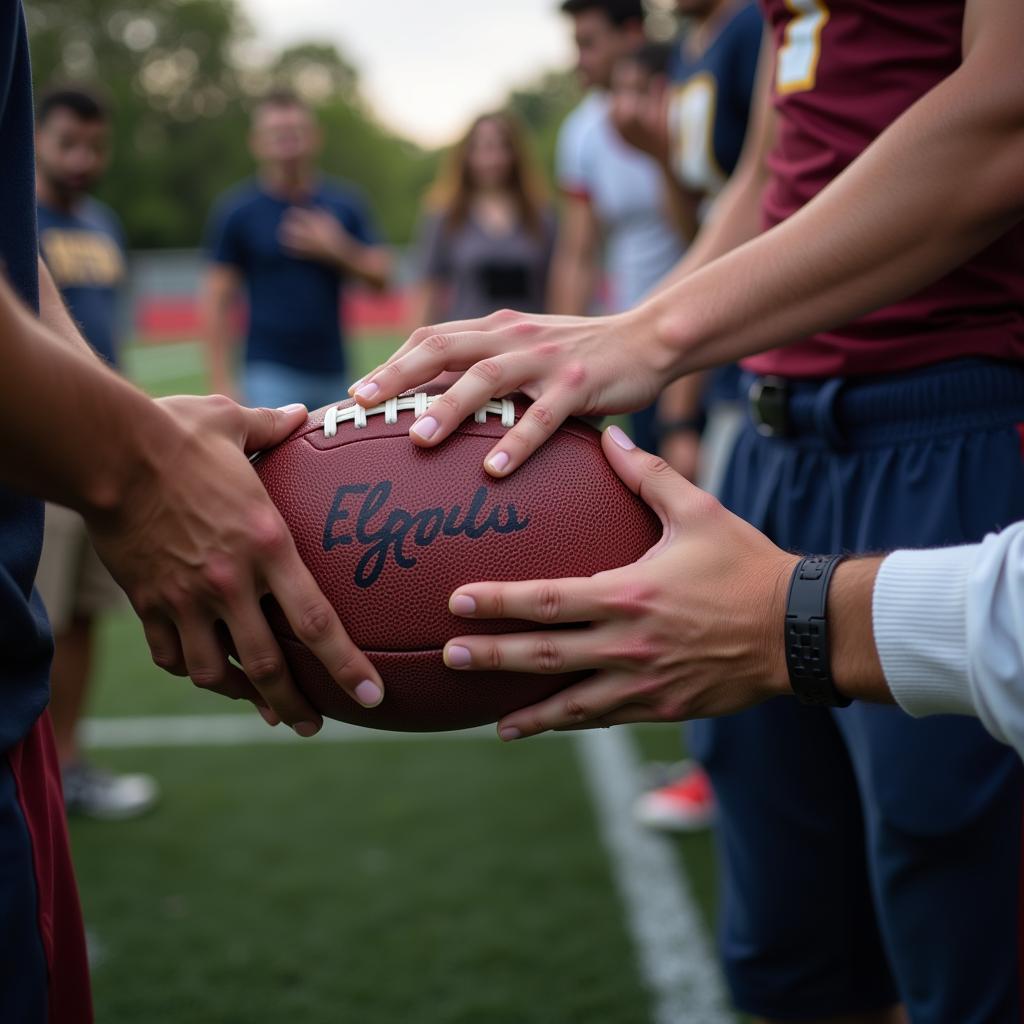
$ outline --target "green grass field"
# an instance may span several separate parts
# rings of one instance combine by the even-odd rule
[[[97,761],[118,770],[151,772],[163,787],[163,805],[143,820],[119,824],[73,823],[72,838],[88,926],[97,952],[93,983],[99,1024],[268,1024],[291,1020],[312,1024],[474,1024],[478,1022],[634,1024],[650,1021],[727,1022],[729,1014],[668,1016],[646,984],[632,924],[614,880],[615,870],[581,766],[578,741],[563,735],[506,747],[491,738],[390,738],[371,733],[353,739],[210,746],[145,744],[93,751]],[[140,629],[128,613],[103,623],[91,716],[104,721],[235,715],[256,716],[250,709],[195,690],[151,666]],[[194,345],[130,350],[128,371],[152,392],[203,391],[201,361]],[[715,883],[711,839],[702,834],[670,842],[670,860],[696,898],[699,941],[709,942]],[[645,757],[672,761],[680,755],[677,728],[642,727],[627,734]],[[358,372],[390,351],[393,338],[354,344]]]

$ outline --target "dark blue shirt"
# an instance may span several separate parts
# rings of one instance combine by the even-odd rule
[[[207,248],[212,261],[237,267],[246,281],[249,303],[249,322],[245,355],[247,362],[270,361],[308,372],[343,373],[345,369],[340,308],[341,288],[346,277],[337,267],[288,255],[278,238],[282,218],[292,204],[267,192],[258,181],[248,181],[220,200],[208,228]],[[376,234],[365,202],[350,186],[321,178],[306,205],[330,211],[350,235],[363,244],[376,244]]]
[[[672,114],[676,171],[686,185],[709,196],[714,196],[735,169],[744,143],[752,100],[764,24],[760,9],[752,2],[739,8],[720,29],[702,54],[694,55],[683,40],[676,49],[669,75],[673,85]],[[740,397],[740,369],[732,364],[714,370],[703,398],[706,405],[721,401],[733,401]]]
[[[732,174],[738,161],[746,133],[764,24],[759,8],[752,2],[739,8],[718,31],[703,53],[694,56],[684,40],[676,48],[668,73],[676,96],[688,94],[699,101],[675,105],[682,120],[678,131],[689,136],[688,144],[705,147],[711,139],[711,151],[706,155],[707,162],[725,178]],[[706,115],[714,118],[709,131],[706,121],[691,123],[690,118],[702,119]],[[700,97],[693,95],[701,89],[707,89],[708,102],[699,102]],[[710,181],[700,190],[710,191]]]
[[[43,257],[74,319],[80,326],[87,341],[111,365],[117,365],[117,340],[116,336],[118,289],[124,278],[125,268],[123,234],[119,221],[111,209],[89,197],[70,213],[56,211],[40,203],[38,207],[39,239]]]
[[[0,486],[0,753],[10,748],[26,734],[47,703],[52,640],[42,605],[32,589],[42,542],[43,505]],[[33,310],[38,308],[38,259],[35,208],[33,121],[30,67],[24,13],[19,2],[0,3],[0,240],[0,256],[6,276],[18,294]]]

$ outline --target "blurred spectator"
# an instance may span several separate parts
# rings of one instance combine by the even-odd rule
[[[763,27],[761,15],[755,4],[736,0],[677,0],[677,12],[686,18],[687,29],[675,47],[670,67],[671,88],[660,88],[656,77],[646,90],[616,91],[612,117],[624,138],[657,161],[684,225],[694,213],[700,221],[734,170],[745,138]],[[669,386],[659,400],[657,430],[661,455],[678,471],[714,494],[719,490],[732,448],[745,414],[738,367],[732,365],[679,380]],[[638,799],[635,812],[641,821],[653,827],[676,831],[698,830],[713,822],[716,811],[714,791],[702,767],[690,761]]]
[[[672,224],[664,178],[655,160],[623,143],[610,118],[610,91],[616,62],[645,43],[643,0],[565,0],[560,9],[572,18],[581,80],[589,92],[564,122],[559,136],[557,177],[564,201],[551,277],[550,312],[579,315],[594,311],[603,268],[607,288],[606,303],[609,313],[632,308],[681,258],[685,246]],[[640,446],[656,447],[653,409],[633,416],[633,435]]]
[[[108,165],[110,150],[110,120],[106,109],[94,95],[77,87],[51,91],[40,100],[36,135],[38,224],[42,254],[71,314],[89,343],[103,359],[116,367],[118,360],[116,331],[118,292],[125,270],[122,230],[115,213],[89,195]],[[48,504],[45,517],[44,544],[36,580],[55,634],[50,707],[68,812],[100,819],[125,819],[144,812],[154,804],[159,794],[155,781],[147,775],[117,775],[100,770],[83,758],[76,734],[91,684],[96,620],[101,613],[126,605],[124,595],[94,551],[81,516],[67,508]]]
[[[521,125],[508,113],[490,113],[477,118],[462,141],[453,150],[430,193],[418,243],[418,282],[411,305],[413,325],[480,317],[504,307],[542,313],[556,227],[538,171],[530,155]]]
[[[284,90],[270,93],[255,105],[249,144],[260,169],[257,178],[242,183],[219,201],[209,225],[207,241],[210,264],[205,283],[203,302],[212,390],[234,395],[230,358],[236,337],[233,316],[243,285],[247,293],[249,312],[241,390],[243,401],[254,406],[277,407],[299,402],[313,409],[345,397],[347,385],[340,306],[342,287],[353,278],[380,289],[387,285],[391,270],[391,255],[378,241],[366,203],[352,186],[322,176],[314,165],[321,146],[321,133],[312,110],[295,94]]]

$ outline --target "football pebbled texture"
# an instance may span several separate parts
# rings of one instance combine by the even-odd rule
[[[292,533],[299,552],[354,641],[371,659],[385,683],[385,698],[379,707],[365,710],[341,690],[318,661],[297,639],[273,599],[266,600],[267,615],[296,682],[323,715],[367,727],[403,731],[442,731],[482,725],[551,695],[582,676],[449,670],[441,660],[444,643],[460,635],[541,629],[530,622],[461,619],[448,612],[448,599],[459,585],[488,580],[526,580],[591,575],[636,561],[661,538],[657,516],[620,481],[603,456],[598,431],[578,420],[568,420],[528,462],[506,479],[494,480],[483,471],[483,458],[528,405],[521,397],[493,402],[436,448],[422,449],[410,442],[408,428],[429,399],[420,392],[365,412],[349,400],[318,411],[283,443],[255,458],[256,471]]]

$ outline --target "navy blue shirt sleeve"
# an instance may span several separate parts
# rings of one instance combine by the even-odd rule
[[[244,268],[246,264],[246,247],[244,241],[244,220],[237,205],[229,201],[222,201],[216,207],[207,226],[206,237],[206,249],[208,257],[212,262]]]

